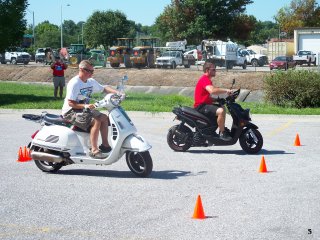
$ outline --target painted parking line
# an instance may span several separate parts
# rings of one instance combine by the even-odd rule
[[[283,124],[266,135],[266,137],[272,137],[284,130],[290,127],[295,121],[291,120],[290,119],[287,123]]]

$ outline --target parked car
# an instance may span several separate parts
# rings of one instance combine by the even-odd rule
[[[289,68],[295,68],[297,64],[296,65],[296,61],[294,61],[292,57],[284,56],[278,56],[269,64],[270,70],[277,69],[282,69],[287,70]]]

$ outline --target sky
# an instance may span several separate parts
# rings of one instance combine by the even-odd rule
[[[140,23],[140,24],[149,26],[154,24],[155,20],[163,11],[165,7],[171,3],[171,0],[120,0],[116,1],[112,0],[92,0],[88,1],[82,0],[53,0],[49,1],[41,0],[28,0],[29,4],[25,18],[27,21],[28,25],[33,23],[33,14],[34,16],[35,25],[47,20],[51,23],[59,26],[61,24],[61,20],[72,20],[76,23],[83,21],[85,22],[95,11],[119,10],[125,14],[128,20],[135,21],[136,24]],[[254,0],[254,4],[247,5],[247,9],[246,14],[255,16],[257,20],[264,21],[274,21],[273,17],[276,15],[279,9],[290,4],[291,0]]]

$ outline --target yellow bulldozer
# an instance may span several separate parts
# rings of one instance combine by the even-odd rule
[[[109,49],[109,56],[106,61],[109,61],[111,67],[116,68],[114,67],[119,67],[122,62],[124,64],[126,68],[128,68],[132,67],[131,60],[130,62],[130,57],[132,53],[133,43],[134,38],[117,38],[117,44]]]
[[[158,46],[159,40],[158,38],[140,38],[141,45],[140,43],[140,45],[133,48],[133,51],[131,56],[130,59],[133,66],[134,67],[140,68],[145,67],[154,68],[155,66],[155,56],[156,58],[155,50],[154,48]]]

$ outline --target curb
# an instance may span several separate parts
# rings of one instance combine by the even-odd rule
[[[194,87],[184,87],[162,86],[136,86],[126,85],[125,88],[126,91],[138,93],[160,94],[168,95],[173,94],[181,95],[182,96],[193,97],[194,95]],[[245,89],[241,89],[240,94],[238,98],[238,101],[243,102],[263,102],[264,94],[263,90],[259,90],[253,91]],[[20,82],[18,83],[33,84],[37,84],[52,85],[52,82]],[[16,81],[2,81],[5,82],[18,82]]]

